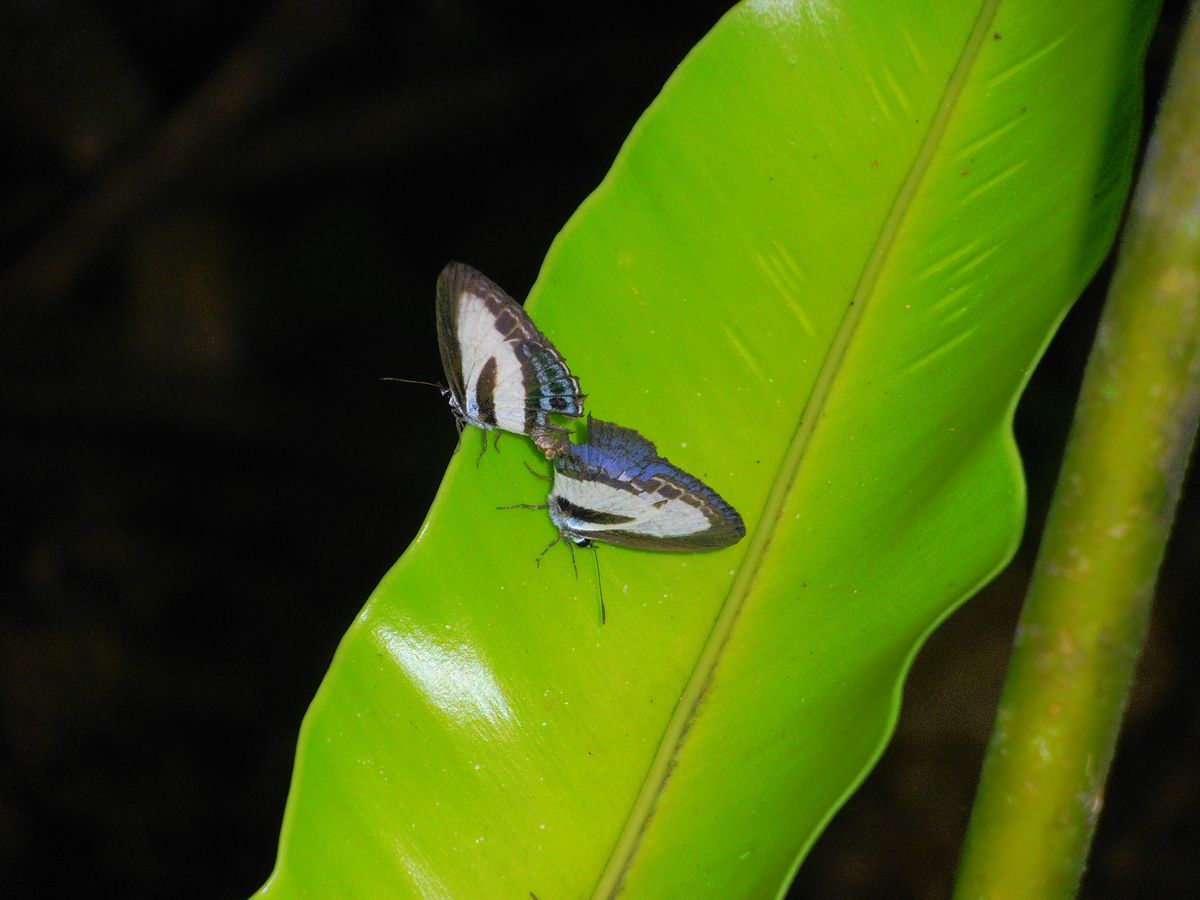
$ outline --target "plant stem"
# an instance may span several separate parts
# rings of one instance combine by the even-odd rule
[[[957,898],[1070,897],[1077,890],[1103,798],[1104,785],[1150,610],[1157,573],[1176,508],[1200,413],[1200,114],[1200,16],[1193,5],[1133,203],[1127,233],[1086,374],[1066,458],[1021,619],[965,845],[956,892]]]

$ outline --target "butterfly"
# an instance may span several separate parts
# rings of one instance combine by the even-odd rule
[[[437,281],[436,317],[439,348],[448,384],[446,392],[460,430],[465,423],[486,430],[504,431],[528,435],[548,458],[555,458],[567,444],[567,429],[550,421],[552,413],[574,418],[583,415],[584,396],[561,354],[533,323],[524,309],[488,278],[466,264],[451,262],[442,270]]]
[[[576,445],[564,439],[555,458],[553,486],[545,504],[518,504],[501,508],[546,509],[559,534],[536,558],[537,564],[559,541],[568,541],[574,567],[574,547],[593,548],[596,540],[630,548],[680,552],[715,550],[737,543],[745,534],[745,526],[738,512],[706,484],[658,455],[656,446],[633,429],[589,417],[586,442]],[[601,625],[606,621],[602,585],[596,556]]]
[[[655,445],[633,429],[589,417],[586,441],[579,445],[565,444],[554,461],[553,486],[547,500],[548,512],[560,535],[552,545],[565,538],[576,546],[589,547],[595,540],[629,548],[681,552],[712,550],[736,544],[745,534],[744,522],[736,510],[706,484],[658,455]]]

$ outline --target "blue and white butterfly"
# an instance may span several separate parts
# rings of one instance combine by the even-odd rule
[[[588,439],[578,446],[564,439],[554,460],[553,486],[545,504],[516,504],[520,508],[546,509],[559,534],[538,556],[537,562],[560,541],[568,541],[574,566],[574,546],[594,548],[596,540],[630,548],[680,552],[713,550],[736,544],[745,534],[745,526],[738,512],[706,484],[658,455],[655,445],[634,430],[588,416]],[[602,625],[606,617],[597,557],[597,580]]]
[[[655,445],[633,429],[589,417],[587,439],[582,445],[566,444],[554,462],[553,486],[546,503],[550,517],[560,534],[554,543],[564,539],[583,548],[600,541],[629,548],[680,552],[715,550],[737,543],[745,534],[744,522],[738,512],[709,486],[658,455]]]
[[[449,402],[459,425],[468,424],[486,430],[508,431],[529,436],[548,458],[554,458],[567,443],[568,430],[550,421],[552,413],[574,418],[583,415],[584,394],[560,353],[533,323],[521,306],[490,280],[466,264],[451,262],[440,273],[437,284],[436,316],[439,347],[448,385]]]

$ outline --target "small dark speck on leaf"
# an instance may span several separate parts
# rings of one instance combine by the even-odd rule
[[[967,176],[969,173],[969,169],[964,169],[960,172],[962,176]]]
[[[996,32],[992,36],[994,41],[998,41],[1002,39],[1002,37],[1000,33]]]

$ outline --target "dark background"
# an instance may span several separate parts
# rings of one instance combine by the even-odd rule
[[[680,59],[727,7],[719,1],[681,5],[529,3],[516,10],[465,0],[253,4],[223,0],[52,0],[6,4],[0,15],[0,158],[6,178],[0,201],[0,884],[6,896],[246,897],[271,869],[299,723],[345,628],[420,524],[455,442],[449,414],[435,390],[379,383],[380,374],[440,378],[433,331],[432,281],[447,258],[468,260],[523,298],[557,229],[602,177],[629,128]],[[1016,424],[1031,487],[1028,539],[1013,565],[933,636],[912,673],[900,727],[883,761],[819,841],[793,887],[793,897],[944,897],[949,889],[1014,625],[1107,278],[1107,268],[1065,322],[1024,397]],[[1090,897],[1194,895],[1200,880],[1200,693],[1193,649],[1200,632],[1195,596],[1200,533],[1197,491],[1186,493],[1083,893]],[[1151,49],[1147,109],[1155,109],[1180,22],[1178,5],[1169,7]]]

